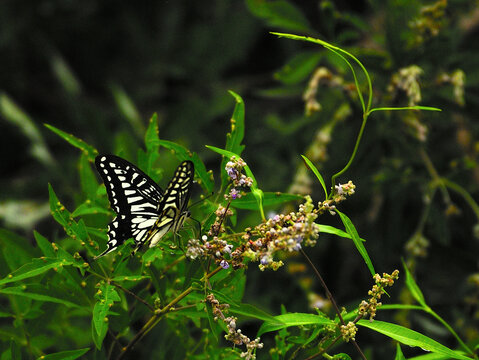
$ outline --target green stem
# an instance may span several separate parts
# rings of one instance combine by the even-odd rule
[[[354,160],[365,128],[367,121],[367,114],[364,114],[362,124],[354,147],[353,152],[348,162],[344,168],[340,171],[332,176],[331,181],[331,192],[328,198],[329,199],[331,198],[334,191],[335,181],[335,179],[341,175],[348,170],[348,169]]]
[[[479,221],[479,206],[476,202],[471,196],[464,188],[457,184],[445,178],[441,178],[440,181],[449,188],[454,191],[460,195],[461,195],[471,208],[475,214],[476,217]]]

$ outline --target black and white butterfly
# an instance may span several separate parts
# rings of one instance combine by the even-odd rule
[[[147,175],[133,164],[119,157],[112,155],[98,155],[95,160],[95,164],[105,184],[111,208],[118,214],[108,226],[108,238],[107,249],[94,259],[101,257],[113,251],[127,239],[133,238],[136,246],[135,251],[145,243],[150,242],[150,247],[154,247],[171,228],[176,234],[189,214],[187,206],[194,177],[194,164],[190,161],[183,161],[178,167],[165,192]]]

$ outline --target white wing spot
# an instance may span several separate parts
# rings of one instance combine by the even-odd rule
[[[122,188],[126,188],[130,187],[130,184],[126,182],[122,182]]]
[[[155,224],[156,220],[155,219],[151,219],[146,221],[141,222],[138,226],[138,228],[144,229],[145,228],[149,228]]]
[[[104,162],[106,159],[106,158],[104,155],[100,160],[100,161]],[[103,165],[103,164],[102,163],[102,165]]]
[[[138,173],[134,173],[132,177],[132,180],[134,180],[140,175]]]
[[[121,181],[126,181],[126,177],[124,176],[118,176],[118,179]]]
[[[134,190],[125,190],[125,195],[128,196],[135,194],[137,192]]]
[[[127,202],[130,203],[135,202],[139,200],[142,200],[143,198],[139,196],[135,196],[137,197],[129,197],[127,198]]]

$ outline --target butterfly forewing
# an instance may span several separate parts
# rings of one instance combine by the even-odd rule
[[[159,186],[148,176],[134,165],[123,159],[113,155],[99,155],[95,160],[95,164],[100,174],[104,181],[112,209],[118,214],[108,226],[108,238],[107,249],[96,258],[100,257],[114,250],[126,240],[132,236],[136,244],[140,244],[152,227],[157,222],[159,215],[159,206],[163,199],[163,192]]]

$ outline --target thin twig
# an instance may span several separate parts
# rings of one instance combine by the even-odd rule
[[[145,300],[136,295],[136,294],[125,288],[119,284],[113,281],[109,282],[116,287],[120,288],[119,289],[132,296],[137,300],[144,304],[145,305],[150,309],[150,311],[154,313],[155,310],[153,306],[152,306]]]
[[[307,255],[302,248],[300,250],[303,255],[307,260],[318,278],[327,295],[327,296],[333,305],[342,325],[345,325],[345,323],[338,306],[330,291],[322,277],[317,269],[313,263]],[[367,359],[356,342],[355,340],[351,339],[351,341],[359,353],[362,359],[367,360]],[[333,343],[337,341],[337,338]]]

